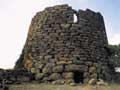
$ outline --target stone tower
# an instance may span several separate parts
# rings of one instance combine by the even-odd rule
[[[57,6],[47,8],[43,11],[37,13],[32,20],[29,30],[27,39],[21,55],[17,62],[16,63],[15,69],[24,68],[28,69],[30,71],[35,74],[35,79],[40,81],[43,82],[56,82],[73,83],[71,82],[80,83],[87,83],[92,79],[99,80],[97,79],[102,79],[108,81],[112,80],[111,79],[111,70],[109,66],[108,59],[109,61],[108,51],[105,46],[109,44],[108,43],[105,29],[104,22],[102,15],[99,13],[94,12],[88,9],[84,11],[82,10],[76,11],[69,6],[67,5],[55,5]],[[76,22],[74,22],[74,16],[78,17]]]

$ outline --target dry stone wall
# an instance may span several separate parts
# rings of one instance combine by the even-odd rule
[[[16,84],[14,83],[18,84],[17,83],[29,82],[33,80],[34,79],[33,74],[24,69],[19,69],[15,70],[7,69],[9,70],[0,69],[0,85],[3,84]]]
[[[94,12],[88,9],[84,11],[83,10],[79,10],[77,11],[71,8],[70,6],[66,5],[56,5],[58,6],[50,7],[46,8],[45,10],[37,13],[32,20],[29,30],[27,39],[21,55],[17,62],[16,63],[15,69],[23,68],[27,68],[30,71],[35,74],[36,81],[37,80],[38,80],[42,82],[65,83],[89,83],[89,81],[94,79],[95,80],[102,79],[108,81],[112,80],[111,74],[112,76],[112,71],[108,62],[109,60],[109,55],[106,48],[104,47],[109,44],[108,43],[105,29],[104,22],[102,15],[99,13]],[[74,22],[74,15],[78,16],[77,17],[77,22]]]

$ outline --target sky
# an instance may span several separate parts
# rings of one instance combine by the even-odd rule
[[[86,10],[84,9],[88,8],[96,12],[101,12],[101,13],[104,17],[104,18],[109,44],[116,45],[120,43],[120,22],[119,24],[120,16],[120,0],[0,0],[0,68],[4,68],[5,69],[9,68],[13,68],[17,59],[18,59],[21,53],[26,40],[29,26],[31,22],[32,17],[36,14],[36,12],[44,10],[45,7],[52,6],[60,4],[68,4],[74,8],[72,9],[77,9],[75,10],[81,9]]]

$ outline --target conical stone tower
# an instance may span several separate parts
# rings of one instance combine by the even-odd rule
[[[104,23],[103,18],[100,13],[96,13],[88,9],[85,11],[81,11],[83,10],[76,11],[69,6],[67,5],[56,5],[58,6],[50,7],[46,8],[45,10],[37,13],[32,20],[29,30],[27,39],[21,55],[17,62],[16,63],[15,69],[24,68],[28,69],[30,71],[35,74],[35,79],[40,81],[43,82],[50,82],[73,83],[71,82],[78,83],[87,83],[92,79],[96,80],[101,79],[108,81],[112,80],[111,79],[111,70],[108,62],[109,60],[108,51],[106,47],[104,46],[108,45],[108,44]],[[78,17],[76,22],[74,22],[74,16]]]

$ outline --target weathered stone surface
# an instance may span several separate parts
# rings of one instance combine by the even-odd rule
[[[58,73],[53,73],[49,76],[49,80],[56,80],[61,79],[61,75]]]
[[[24,82],[28,82],[32,80],[33,78],[33,77],[32,73],[28,72],[28,71],[23,69],[15,70],[2,70],[4,69],[0,70],[1,71],[0,74],[0,84],[4,84],[2,83],[7,84],[20,83]]]
[[[63,65],[61,65],[53,67],[53,72],[63,72],[64,68],[63,70]]]
[[[65,82],[65,80],[61,79],[58,80],[54,81],[53,80],[52,84],[64,84]]]
[[[74,72],[65,72],[67,73],[63,73],[62,76],[64,79],[72,79],[74,74],[72,73]]]
[[[43,72],[44,74],[48,74],[52,73],[52,72],[51,68],[49,68],[45,67],[44,69],[43,67]]]
[[[94,67],[90,67],[89,69],[89,73],[95,73],[96,72],[96,68]]]
[[[92,75],[91,73],[91,78],[93,78],[97,79],[98,75],[97,77],[97,73],[93,73]]]
[[[74,83],[70,83],[71,86],[76,86],[76,84]]]
[[[37,73],[35,77],[36,80],[41,80],[44,76],[44,74],[42,73]]]
[[[29,82],[30,80],[31,79],[27,76],[18,76],[16,80],[16,81],[21,82]]]
[[[84,72],[84,76],[83,74],[84,78],[89,77],[89,73],[88,72]]]
[[[109,85],[105,82],[103,81],[105,80],[99,79],[99,82],[98,80],[97,85],[104,86]]]
[[[97,82],[97,80],[93,78],[87,83],[90,85],[95,85]]]
[[[32,19],[32,21],[29,28],[28,35],[26,42],[21,55],[17,62],[16,61],[15,69],[25,68],[33,74],[34,74],[36,80],[47,82],[60,81],[58,80],[64,79],[67,84],[70,80],[70,83],[76,83],[76,79],[72,76],[76,76],[75,71],[81,78],[78,78],[78,83],[82,83],[81,82],[93,84],[94,82],[95,81],[90,79],[97,79],[101,78],[107,80],[105,81],[109,81],[112,79],[112,75],[114,70],[112,70],[110,65],[108,65],[109,59],[109,53],[106,47],[108,44],[108,42],[103,18],[101,14],[97,12],[94,12],[88,9],[84,11],[82,10],[77,11],[71,8],[70,6],[66,5],[57,5],[53,7],[49,7],[42,11],[37,13]],[[74,16],[75,14],[77,18],[77,22],[74,22]]]
[[[66,79],[65,83],[70,84],[70,83],[74,83],[74,80],[72,79]]]
[[[66,65],[65,67],[65,71],[71,72],[75,71],[79,71],[83,72],[86,71],[87,68],[85,67],[87,66],[81,65],[69,64],[71,65]]]
[[[54,64],[52,63],[47,63],[45,67],[44,67],[42,71],[44,74],[48,74],[52,73],[52,69],[54,66]]]
[[[36,73],[36,68],[31,68],[31,73]]]

